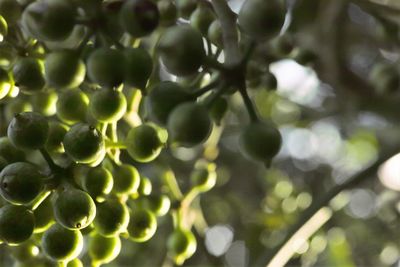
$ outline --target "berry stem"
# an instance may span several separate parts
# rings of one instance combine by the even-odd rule
[[[41,147],[40,152],[47,163],[49,167],[52,172],[58,172],[63,169],[62,168],[56,164],[54,162],[49,153],[43,148],[42,149]]]
[[[32,211],[36,210],[45,199],[51,194],[51,190],[44,190],[30,203],[29,207]]]
[[[193,92],[192,95],[195,98],[197,98],[201,96],[205,93],[213,89],[217,86],[220,81],[218,79],[211,82],[205,86],[201,88],[196,91]]]
[[[241,86],[239,89],[239,91],[241,95],[244,102],[246,108],[249,114],[250,118],[250,119],[252,122],[256,122],[260,120],[259,119],[252,101],[248,94],[247,90],[246,90],[245,86]]]

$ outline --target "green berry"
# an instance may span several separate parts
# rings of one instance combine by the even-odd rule
[[[118,236],[108,237],[104,237],[100,235],[96,234],[89,238],[89,249],[88,253],[93,262],[99,264],[106,264],[114,260],[119,254],[121,250],[121,241]]]
[[[11,163],[23,161],[25,160],[25,153],[14,146],[13,146],[8,137],[0,137],[0,156],[2,156],[7,162]]]
[[[167,243],[167,247],[169,252],[174,259],[175,263],[179,265],[183,264],[184,261],[192,256],[195,252],[197,248],[197,244],[196,239],[192,232],[188,230],[180,229],[175,229],[172,234],[168,238]]]
[[[34,200],[39,194],[43,188],[43,175],[41,174],[36,166],[30,163],[22,162],[17,162],[6,166],[0,173],[0,194],[9,202],[16,205],[23,204],[27,204]]]
[[[91,53],[87,61],[87,70],[89,78],[94,82],[102,86],[107,87],[113,87],[117,86],[123,82],[125,74],[126,67],[125,58],[123,52],[119,50],[108,48],[98,48]]]
[[[60,224],[55,224],[50,228],[43,234],[41,242],[44,254],[53,260],[58,261],[69,261],[75,258],[79,255],[82,250],[83,246],[83,237],[79,230],[71,230],[64,228]]]
[[[209,108],[209,112],[210,116],[214,122],[218,125],[220,125],[222,120],[226,114],[228,110],[228,103],[226,99],[222,97],[219,97],[213,102]]]
[[[128,133],[128,135],[125,141],[129,155],[136,161],[141,162],[149,162],[154,160],[160,153],[165,142],[160,135],[158,129],[154,126],[150,124],[143,124],[131,129]]]
[[[191,26],[199,31],[200,31],[203,36],[207,36],[209,27],[211,23],[216,19],[215,15],[213,11],[209,5],[202,2],[200,2],[197,7],[195,11],[191,14],[190,18],[190,22]]]
[[[15,114],[33,111],[32,102],[27,99],[23,97],[19,97],[15,98],[12,98],[5,107],[5,111],[6,121],[10,121],[14,118]]]
[[[57,93],[53,91],[47,91],[45,92],[40,92],[31,96],[32,105],[34,111],[39,113],[45,116],[51,116],[56,114],[56,105],[58,98]]]
[[[239,138],[239,147],[242,153],[249,158],[253,160],[263,162],[268,165],[271,160],[279,151],[281,146],[282,140],[281,134],[277,128],[271,124],[267,123],[255,122],[245,127],[241,134]]]
[[[22,11],[22,7],[18,1],[14,0],[0,0],[0,15],[3,16],[9,25],[13,25],[17,23],[21,16]]]
[[[137,190],[140,196],[146,196],[151,194],[152,190],[152,184],[150,179],[146,177],[141,176],[140,180],[140,184],[139,185],[138,190]]]
[[[374,87],[377,93],[381,94],[398,91],[400,84],[400,75],[399,70],[396,65],[383,63],[379,63],[374,65],[369,76],[369,80]]]
[[[13,87],[11,78],[7,71],[2,68],[0,68],[0,99],[2,99],[7,96],[12,87]]]
[[[0,240],[10,245],[14,245],[19,244],[29,239],[33,233],[34,227],[34,216],[32,212],[27,208],[23,206],[7,205],[0,208]]]
[[[190,93],[185,90],[177,83],[168,81],[163,81],[154,86],[146,98],[146,104],[150,117],[157,122],[161,124],[166,125],[168,117],[172,110],[178,105],[189,100],[190,100]]]
[[[77,258],[74,259],[68,262],[67,266],[65,267],[84,267],[84,266],[81,260]]]
[[[167,128],[172,141],[173,142],[179,145],[187,147],[191,147],[202,143],[207,140],[207,139],[211,133],[212,127],[211,120],[205,107],[201,106],[200,104],[188,102],[189,103],[184,103],[176,107],[171,113],[168,119]]]
[[[149,211],[140,209],[135,211],[131,214],[130,219],[127,230],[128,230],[129,236],[130,239],[135,242],[144,242],[149,240],[155,234],[157,227],[157,221],[155,216]]]
[[[89,108],[92,114],[95,119],[101,122],[105,122],[109,123],[111,122],[115,122],[121,119],[126,112],[127,107],[127,103],[125,95],[120,91],[108,89],[104,88],[105,89],[98,90],[91,95],[90,101]]]
[[[28,262],[35,259],[39,254],[40,251],[38,246],[36,246],[34,242],[31,240],[29,240],[22,243],[17,246],[10,246],[9,249],[13,258],[21,262]]]
[[[71,2],[66,0],[44,0],[46,1],[34,2],[27,6],[23,12],[22,19],[23,26],[26,27],[30,34],[36,38],[43,41],[60,41],[66,39],[71,33],[75,24],[75,18],[77,14],[77,10]]]
[[[121,25],[124,29],[127,32],[131,35],[136,38],[145,36],[149,34],[155,30],[159,23],[159,19],[160,15],[156,4],[149,0],[127,0],[123,5],[120,11],[119,17]]]
[[[222,29],[221,24],[219,20],[215,20],[209,25],[207,36],[211,42],[219,48],[223,48],[223,42]]]
[[[43,62],[38,59],[27,57],[25,57],[18,60],[13,67],[13,74],[15,85],[23,92],[29,94],[37,93],[43,89],[45,85],[44,71],[44,67]]]
[[[44,146],[47,140],[48,136],[49,127],[47,119],[43,116],[38,113],[34,112],[23,112],[15,115],[8,127],[7,132],[8,137],[13,145],[21,149],[38,149]]]
[[[152,59],[149,53],[145,49],[141,48],[128,48],[124,50],[124,54],[126,62],[125,75],[124,83],[130,86],[138,88],[143,90],[146,86],[147,82],[151,75],[153,68],[153,64]]]
[[[105,150],[105,146],[103,138],[101,134],[93,127],[89,125],[83,123],[79,123],[72,126],[66,134],[63,141],[65,151],[73,160],[79,163],[84,163],[88,164],[92,163],[96,161],[103,156]]]
[[[45,231],[52,225],[55,223],[52,204],[51,199],[52,198],[48,197],[34,210],[35,224],[34,233],[41,233]]]
[[[144,200],[144,203],[145,207],[155,214],[157,216],[163,216],[167,214],[170,208],[171,204],[171,200],[165,195],[149,195],[151,196],[147,196]]]
[[[202,36],[198,30],[186,25],[179,25],[167,29],[161,37],[158,44],[161,59],[168,71],[172,74],[180,76],[184,76],[196,73],[203,62],[205,58],[205,53]]]
[[[55,121],[51,121],[50,123],[49,121],[49,136],[45,145],[46,150],[51,153],[61,153],[65,152],[63,144],[63,140],[65,136],[68,131],[68,127],[60,123]]]
[[[163,26],[170,26],[175,24],[177,19],[177,10],[176,6],[174,2],[169,0],[161,0],[157,2],[158,9],[160,14],[160,25]]]
[[[126,164],[122,164],[114,169],[113,174],[114,180],[114,184],[113,191],[118,194],[131,194],[136,193],[140,183],[140,176],[138,170],[133,166]]]
[[[67,90],[61,93],[60,92],[57,102],[56,106],[57,112],[57,116],[63,121],[69,123],[75,123],[81,121],[85,119],[89,104],[89,99],[86,94],[79,90]]]
[[[53,52],[47,55],[45,61],[45,77],[48,85],[57,88],[75,88],[79,86],[83,81],[85,77],[86,69],[84,62],[80,59],[79,54],[73,51],[66,50],[62,51]]]
[[[91,168],[84,177],[82,183],[83,188],[87,191],[92,198],[96,200],[107,195],[111,192],[113,185],[113,178],[111,172],[104,167],[98,166],[99,167]]]
[[[97,205],[96,216],[94,220],[93,224],[97,232],[106,237],[115,236],[126,230],[129,220],[130,216],[129,211],[126,205],[117,200],[113,200],[110,199]]]
[[[53,207],[54,214],[56,221],[64,227],[68,229],[82,229],[86,227],[91,224],[94,219],[96,215],[96,207],[94,202],[92,198],[85,192],[81,190],[75,189],[67,189],[57,195],[58,196]]]
[[[240,27],[245,33],[254,38],[270,38],[277,35],[283,25],[285,14],[284,8],[281,3],[277,0],[266,1],[264,0],[246,0],[242,6],[238,16],[238,22]]]
[[[194,10],[196,9],[197,5],[197,0],[176,0],[176,5],[178,10],[179,16],[185,19],[189,19]]]

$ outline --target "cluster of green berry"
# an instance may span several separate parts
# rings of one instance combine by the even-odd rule
[[[89,236],[88,251],[93,266],[109,263],[117,257],[121,249],[121,236],[136,242],[146,242],[156,233],[157,217],[172,213],[174,220],[174,228],[166,244],[170,255],[178,265],[193,255],[196,249],[196,240],[191,230],[191,223],[184,219],[191,202],[198,194],[209,191],[216,184],[216,169],[214,164],[201,160],[192,171],[190,190],[185,194],[152,192],[152,181],[140,174],[135,164],[156,161],[165,147],[194,147],[204,144],[208,140],[215,125],[220,125],[227,112],[229,96],[240,90],[252,121],[240,133],[239,146],[244,155],[253,160],[268,164],[281,148],[281,135],[273,123],[259,120],[247,92],[246,86],[263,83],[270,89],[277,88],[276,80],[272,73],[253,64],[246,56],[236,65],[221,64],[218,57],[225,49],[224,29],[212,5],[206,1],[184,0],[83,0],[0,0],[0,35],[4,38],[0,45],[0,99],[3,104],[2,117],[8,122],[7,135],[0,138],[0,193],[5,201],[0,207],[0,241],[6,243],[20,266],[56,262],[61,265],[83,266],[78,258],[83,248],[83,235]],[[247,0],[238,15],[237,29],[243,33],[244,44],[262,41],[276,37],[283,23],[284,10],[279,1]],[[163,65],[169,74],[179,77],[177,81],[162,81],[159,73]],[[44,167],[32,160],[39,153],[48,164]],[[277,47],[285,49],[287,42],[283,38],[275,42]],[[121,151],[130,158],[120,160]],[[171,198],[175,198],[177,205],[171,205]],[[167,171],[166,176],[174,175]]]

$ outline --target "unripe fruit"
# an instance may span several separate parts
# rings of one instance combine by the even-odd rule
[[[189,26],[185,25],[179,25],[167,29],[161,37],[158,46],[160,52],[160,56],[164,65],[171,74],[182,76],[189,75],[195,73],[202,64],[205,58],[205,52],[202,37],[200,32]]]
[[[192,256],[195,252],[197,247],[197,243],[195,237],[192,232],[187,230],[181,229],[175,229],[172,234],[168,237],[167,244],[168,251],[174,259],[175,263],[179,265],[183,264],[184,261]]]
[[[114,169],[113,174],[114,180],[114,184],[113,191],[118,194],[131,194],[136,193],[140,183],[140,177],[139,173],[135,167],[127,164],[122,164]]]
[[[220,125],[223,118],[226,114],[228,110],[228,103],[226,99],[221,97],[219,97],[213,102],[209,108],[209,112],[210,116],[212,119],[216,124],[216,125]]]
[[[160,15],[160,25],[163,26],[170,26],[176,23],[177,17],[177,8],[174,2],[169,0],[159,0],[157,4]]]
[[[134,37],[141,37],[145,36],[149,34],[155,30],[159,23],[159,12],[156,4],[149,0],[127,0],[122,7],[119,14],[120,22],[125,31]]]
[[[221,24],[219,20],[215,20],[209,25],[207,36],[211,42],[219,48],[223,48],[223,40],[222,29]]]
[[[153,64],[152,59],[149,53],[145,49],[141,48],[126,48],[124,51],[125,60],[126,60],[125,76],[124,83],[130,86],[138,88],[142,90],[146,87],[147,82],[151,75],[153,68]]]
[[[14,245],[19,244],[29,239],[33,232],[35,222],[34,221],[34,215],[30,210],[23,206],[7,205],[0,208],[0,240],[10,245]]]
[[[91,53],[87,61],[87,70],[89,78],[94,82],[99,84],[100,86],[109,87],[113,87],[117,86],[123,82],[125,74],[126,65],[124,56],[122,51],[114,49],[108,48],[98,48]]]
[[[63,121],[69,123],[75,123],[81,121],[85,119],[89,104],[89,99],[86,94],[79,90],[67,90],[61,93],[60,92],[57,102],[56,106],[57,110],[57,116]]]
[[[12,163],[17,162],[24,161],[25,157],[25,156],[24,152],[18,149],[14,146],[13,146],[8,137],[4,136],[6,137],[0,137],[0,156],[2,156],[7,162]]]
[[[152,212],[157,216],[163,216],[167,214],[170,208],[171,204],[171,202],[169,198],[165,195],[149,195],[151,196],[147,196],[144,200],[144,204],[145,208],[150,210]]]
[[[120,120],[125,113],[127,108],[127,102],[125,96],[122,92],[105,88],[96,91],[91,95],[90,101],[89,108],[92,114],[95,119],[101,122],[108,122],[106,123],[114,122]]]
[[[82,229],[86,227],[91,224],[94,219],[96,215],[96,207],[94,202],[92,198],[85,192],[81,190],[75,189],[69,189],[60,193],[56,199],[53,208],[54,214],[56,221],[64,227],[72,230],[77,229]]]
[[[135,242],[144,242],[149,240],[155,234],[157,227],[157,221],[155,216],[149,211],[140,209],[141,210],[136,210],[131,214],[130,219],[127,230],[128,230],[129,236],[130,239]]]
[[[146,98],[146,104],[150,117],[157,122],[161,124],[166,125],[168,117],[172,110],[178,105],[182,103],[190,100],[190,93],[185,90],[177,83],[168,81],[164,81],[154,86]]]
[[[36,166],[30,163],[22,162],[17,162],[6,166],[0,173],[0,193],[4,199],[13,204],[19,205],[23,204],[27,204],[34,200],[39,194],[43,188],[43,177]]]
[[[21,262],[28,262],[34,260],[38,255],[40,251],[39,249],[32,240],[29,240],[22,243],[17,246],[9,246],[9,249],[13,258]]]
[[[190,22],[191,26],[199,31],[200,31],[203,36],[207,36],[208,30],[210,25],[215,19],[215,15],[213,11],[209,5],[202,2],[200,2],[197,7],[195,11],[191,14],[190,18]]]
[[[41,242],[44,253],[50,258],[56,261],[67,261],[71,260],[75,258],[79,255],[82,250],[83,246],[83,237],[79,230],[71,230],[63,228],[60,224],[55,224],[46,231],[42,237],[42,242]]]
[[[53,207],[51,202],[51,198],[47,197],[34,211],[35,223],[34,233],[41,233],[47,230],[51,225],[55,223],[53,211]]]
[[[241,134],[239,138],[239,147],[242,153],[250,159],[263,162],[268,165],[273,157],[279,152],[282,142],[282,138],[279,130],[269,123],[253,122],[244,129]]]
[[[283,25],[285,14],[282,4],[277,0],[272,0],[268,1],[262,0],[246,0],[242,6],[238,16],[238,22],[241,29],[247,34],[254,38],[270,38],[278,34],[280,30]]]
[[[7,22],[7,24],[12,25],[16,24],[19,19],[20,19],[22,11],[22,7],[18,1],[14,0],[0,0],[0,15],[4,17],[4,18]]]
[[[104,202],[97,205],[96,216],[93,222],[93,224],[97,232],[106,237],[115,236],[126,230],[129,220],[130,216],[129,211],[126,205],[122,203],[117,200],[113,200],[109,199]]]
[[[10,123],[7,130],[7,134],[12,144],[18,148],[23,149],[38,149],[44,146],[47,140],[48,136],[49,127],[47,119],[43,116],[38,113],[34,112],[23,112],[15,115],[13,119]]]
[[[65,50],[63,51],[59,51],[48,54],[45,60],[45,77],[48,85],[57,88],[69,88],[69,89],[77,87],[82,83],[85,77],[86,69],[84,62],[80,59],[79,54],[72,51]]]
[[[114,260],[119,254],[121,250],[121,241],[118,236],[110,237],[104,237],[98,234],[95,234],[89,238],[89,249],[88,253],[93,262],[97,264],[106,264]]]
[[[59,41],[65,39],[72,31],[75,24],[76,9],[70,1],[62,0],[44,0],[46,1],[34,2],[27,6],[22,15],[22,22],[24,27],[36,38],[43,41]]]
[[[163,140],[159,133],[159,130],[154,126],[150,124],[143,124],[131,129],[128,133],[128,135],[125,141],[129,155],[135,160],[139,162],[149,162],[155,159],[159,155],[166,140]]]
[[[44,66],[42,61],[32,58],[26,57],[24,58],[20,58],[13,67],[13,74],[15,85],[23,92],[28,94],[32,94],[40,91],[44,88],[45,84],[44,71]]]
[[[140,196],[146,196],[151,194],[152,190],[152,184],[150,179],[146,177],[141,176],[140,179],[140,183],[137,191]]]
[[[197,5],[197,0],[176,0],[176,5],[178,10],[179,16],[185,19],[189,19],[194,10],[196,9]]]
[[[63,144],[63,140],[65,136],[68,131],[68,127],[60,123],[55,121],[51,121],[50,123],[49,121],[49,136],[45,145],[46,150],[51,153],[61,153],[65,152]]]
[[[12,86],[12,81],[7,71],[2,68],[0,68],[0,99],[2,99],[7,96],[13,85]]]
[[[30,112],[34,110],[33,109],[31,102],[26,99],[22,97],[19,97],[11,99],[5,107],[5,116],[7,121],[11,121],[14,118],[15,114],[26,112]]]
[[[83,178],[82,185],[85,190],[89,193],[92,198],[96,200],[101,197],[105,196],[111,192],[113,185],[113,178],[111,172],[103,167],[99,166],[95,168],[91,168]]]
[[[40,92],[31,96],[32,105],[34,111],[39,113],[45,116],[51,116],[55,114],[56,114],[57,108],[56,110],[56,105],[58,98],[58,96],[56,92],[52,91],[46,91],[44,92]]]
[[[78,123],[71,127],[65,136],[63,142],[66,153],[75,161],[79,163],[90,164],[98,160],[99,158],[104,156],[105,146],[103,138],[101,134],[93,127],[89,125],[82,123]]]
[[[67,266],[65,267],[84,267],[84,266],[81,260],[77,258],[74,259],[68,262]]]
[[[167,128],[172,141],[173,142],[179,145],[187,147],[191,147],[202,143],[202,142],[206,141],[210,134],[211,134],[212,126],[211,120],[205,107],[201,106],[200,104],[188,102],[189,103],[184,103],[176,107],[171,113],[168,119]]]

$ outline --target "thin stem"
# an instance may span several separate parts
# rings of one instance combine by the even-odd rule
[[[218,70],[223,71],[226,69],[224,65],[218,61],[216,59],[209,56],[208,55],[205,59],[204,65],[209,68]]]
[[[114,143],[118,143],[117,125],[117,122],[113,122],[112,124],[111,122],[111,139]],[[120,162],[120,149],[118,148],[114,148],[115,150],[114,155],[114,159],[115,159],[117,164],[121,163]]]
[[[41,147],[40,152],[47,163],[51,171],[57,172],[62,168],[56,164],[55,164],[50,155],[43,147],[42,149]]]
[[[165,184],[169,189],[172,195],[175,199],[180,200],[182,199],[183,195],[180,189],[177,181],[175,175],[172,170],[166,170],[163,176]]]
[[[356,174],[350,177],[344,182],[341,184],[337,185],[324,194],[307,209],[304,211],[298,221],[288,229],[287,234],[284,240],[279,243],[275,248],[266,250],[256,263],[255,266],[265,266],[272,261],[274,257],[291,238],[295,234],[296,234],[301,227],[306,223],[322,208],[328,205],[331,200],[341,192],[357,185],[368,178],[375,177],[374,175],[381,164],[394,155],[398,153],[398,148],[390,151],[381,156],[372,164],[368,167]]]
[[[214,80],[205,86],[201,88],[196,91],[193,92],[192,95],[194,98],[198,98],[199,97],[205,93],[213,89],[217,86],[220,81],[218,80]]]
[[[243,85],[239,89],[239,91],[241,95],[244,102],[246,108],[249,114],[250,118],[252,122],[256,122],[260,120],[259,119],[254,106],[251,99],[250,98],[246,89]]]
[[[51,190],[43,190],[30,204],[30,209],[34,211],[34,210],[38,208],[43,201],[51,194]]]
[[[117,149],[126,149],[127,147],[124,143],[120,142],[115,142],[107,140],[106,141],[106,148]]]

